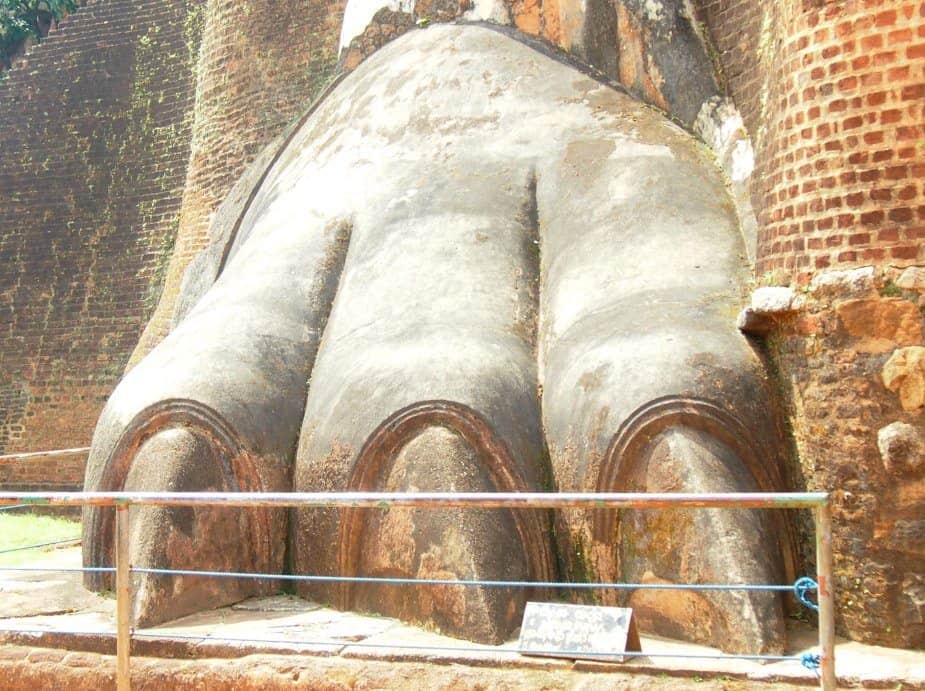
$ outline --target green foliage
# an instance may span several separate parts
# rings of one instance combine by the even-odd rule
[[[884,286],[880,290],[880,294],[884,297],[902,297],[902,291],[892,280],[888,280]]]
[[[0,67],[7,69],[11,67],[12,57],[25,40],[32,38],[39,41],[45,35],[52,22],[77,9],[78,5],[77,0],[0,0]]]

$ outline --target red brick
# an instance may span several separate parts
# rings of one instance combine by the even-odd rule
[[[893,157],[894,153],[892,149],[886,149],[873,152],[872,157],[872,161],[875,163],[880,163],[891,160]]]
[[[888,10],[875,15],[875,26],[880,27],[892,26],[897,22],[897,14],[895,10]]]
[[[897,53],[894,51],[885,51],[887,52],[878,53],[873,56],[873,64],[876,66],[883,66],[891,64],[895,62],[897,58]]]
[[[881,113],[881,122],[884,124],[891,124],[902,121],[902,112],[897,109],[889,109],[891,110],[886,110]]]
[[[853,226],[855,222],[855,214],[840,214],[837,218],[837,224],[838,228],[843,229],[849,228]]]
[[[890,255],[895,259],[916,259],[918,256],[918,248],[915,246],[898,246],[890,248]]]
[[[897,199],[904,201],[910,201],[916,198],[918,193],[915,185],[909,185],[897,190]]]
[[[877,241],[882,243],[889,242],[896,242],[899,238],[899,233],[898,229],[894,227],[895,228],[888,228],[882,229],[877,232]]]
[[[882,210],[864,212],[860,216],[860,222],[865,225],[876,225],[882,223],[885,215]]]
[[[863,205],[865,201],[865,194],[862,192],[854,192],[856,193],[851,193],[845,196],[845,201],[848,206],[855,207],[859,207]]]
[[[906,223],[912,220],[913,216],[913,212],[910,208],[903,207],[891,209],[888,214],[889,221],[900,223]]]
[[[901,94],[902,100],[920,100],[925,98],[925,83],[921,84],[916,84],[903,87]]]
[[[911,41],[913,37],[913,31],[909,28],[902,28],[904,29],[895,30],[888,33],[887,38],[891,44],[900,43]]]
[[[853,116],[844,120],[842,124],[844,129],[854,129],[861,126],[863,123],[863,118],[860,116]]]

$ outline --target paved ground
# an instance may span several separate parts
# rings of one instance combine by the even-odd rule
[[[768,684],[777,688],[816,684],[815,675],[794,660],[763,664],[750,661],[657,657],[662,654],[715,655],[717,650],[644,636],[641,647],[652,656],[621,665],[530,657],[511,652],[517,640],[500,647],[479,646],[405,625],[392,619],[339,612],[287,595],[251,600],[137,632],[133,647],[136,688],[277,688],[293,685],[326,688],[389,688],[412,684],[447,688],[504,687],[571,688],[689,688],[694,679],[704,683],[695,688],[738,688]],[[0,688],[35,688],[100,689],[112,685],[115,600],[84,591],[76,573],[0,572]],[[837,645],[838,676],[844,685],[885,688],[925,688],[925,653],[874,647],[845,641]],[[32,566],[75,568],[80,564],[78,547],[45,552]],[[815,647],[814,631],[796,622],[789,635],[795,656]]]

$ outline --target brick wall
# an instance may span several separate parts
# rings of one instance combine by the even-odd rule
[[[7,491],[74,491],[82,488],[84,471],[88,451],[82,449],[64,453],[45,454],[39,453],[0,456],[0,487]]]
[[[196,112],[191,159],[187,176],[175,251],[167,271],[161,300],[131,360],[134,364],[167,334],[183,272],[194,255],[208,243],[208,231],[213,215],[234,184],[258,153],[310,104],[333,77],[337,66],[339,33],[345,0],[208,0],[201,57],[199,61]]]
[[[0,340],[0,452],[82,446],[88,442],[101,406],[116,382],[156,302],[175,236],[188,160],[193,100],[193,63],[198,52],[201,6],[196,0],[98,0],[70,15],[39,45],[33,46],[0,83]]]
[[[752,194],[760,224],[757,274],[807,284],[815,271],[885,263],[901,267],[925,263],[925,149],[925,3],[920,0],[796,0],[756,3],[749,0],[702,0],[701,10],[719,52],[730,91],[742,111],[756,148],[756,166]]]
[[[835,511],[836,590],[840,631],[858,639],[889,645],[925,646],[925,541],[925,487],[923,483],[925,424],[922,405],[906,405],[888,384],[891,364],[922,351],[925,277],[913,267],[925,265],[925,3],[920,0],[786,0],[758,3],[748,0],[701,0],[699,10],[715,43],[730,92],[742,112],[757,152],[751,194],[759,219],[757,280],[801,286],[804,309],[780,321],[765,342],[777,367],[782,392],[789,405],[791,427],[805,487],[832,491]],[[920,376],[909,366],[907,376]]]

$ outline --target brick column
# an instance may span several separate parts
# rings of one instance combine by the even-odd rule
[[[806,487],[830,490],[835,495],[837,595],[841,631],[857,639],[889,645],[925,646],[925,442],[923,316],[925,283],[925,115],[925,3],[920,0],[787,0],[760,4],[741,0],[704,0],[701,9],[724,63],[728,84],[744,115],[755,144],[756,165],[751,194],[759,216],[757,280],[760,284],[791,285],[800,296],[803,309],[780,319],[766,342],[778,368]]]

